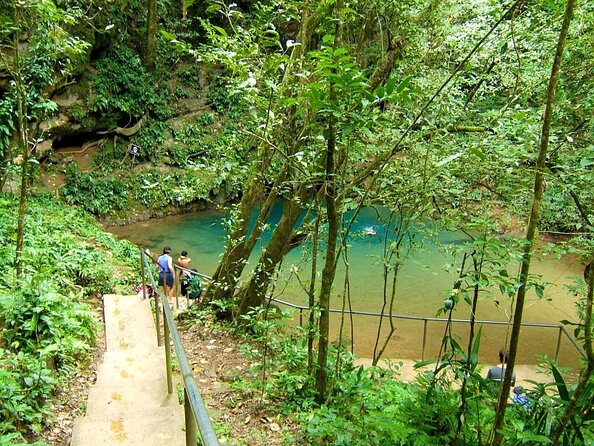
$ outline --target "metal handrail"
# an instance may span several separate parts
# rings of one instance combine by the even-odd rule
[[[191,275],[195,275],[199,277],[210,281],[213,279],[209,276],[205,274],[189,269],[182,267],[178,265],[174,265],[174,269],[180,270],[180,271]]]
[[[449,321],[459,323],[470,323],[470,319],[458,319],[454,318],[450,319],[444,318],[415,316],[398,314],[383,314],[378,312],[374,312],[353,310],[346,310],[330,308],[329,313],[343,313],[347,314],[377,317],[382,317],[398,319],[423,321],[424,325],[422,343],[422,359],[425,359],[425,355],[427,334],[427,326],[428,322],[434,322],[445,323]],[[559,330],[555,353],[555,361],[558,361],[560,350],[561,340],[564,335],[580,355],[585,359],[588,359],[584,350],[562,324],[533,323],[529,322],[522,322],[521,327],[555,328]],[[303,310],[310,311],[308,307],[291,303],[269,296],[267,298],[271,301],[292,308],[299,310],[299,324],[303,326]],[[474,323],[489,325],[507,325],[510,323],[505,321],[483,320],[474,320]],[[183,271],[187,271],[193,274],[197,274],[203,278],[212,281],[212,277],[204,274],[185,269],[176,265],[175,267]]]
[[[165,294],[156,286],[151,269],[148,264],[147,255],[144,249],[140,249],[141,257],[141,265],[143,284],[143,294],[145,289],[145,273],[148,273],[149,279],[155,295],[156,319],[158,343],[160,347],[159,320],[160,306],[163,312],[167,381],[168,393],[173,394],[173,386],[171,360],[170,339],[171,338],[179,365],[184,385],[184,404],[186,439],[186,445],[196,446],[197,427],[204,446],[218,446],[219,443],[212,424],[196,383],[176,326],[174,321],[173,314]],[[158,305],[160,298],[162,305]]]
[[[424,330],[422,342],[422,359],[424,359],[425,353],[427,322],[439,322],[444,323],[448,322],[465,323],[470,323],[470,319],[460,319],[454,318],[450,319],[433,317],[426,317],[396,314],[384,314],[376,312],[334,309],[327,310],[331,313],[343,313],[354,315],[381,317],[410,320],[424,321]],[[519,325],[523,327],[554,328],[559,329],[559,333],[556,346],[555,361],[558,360],[562,335],[565,335],[569,341],[583,358],[588,359],[584,350],[562,324],[533,323],[529,322],[523,322]],[[309,308],[271,297],[271,301],[293,308],[298,309],[300,314],[300,325],[302,325],[302,316],[303,310],[309,310]],[[483,320],[474,319],[474,323],[489,325],[507,325],[510,323],[505,321]]]

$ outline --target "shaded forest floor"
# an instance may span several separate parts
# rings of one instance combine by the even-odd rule
[[[273,411],[275,405],[263,398],[261,394],[242,387],[239,379],[249,373],[250,366],[240,349],[247,344],[244,340],[234,336],[228,331],[220,328],[206,320],[202,323],[185,322],[182,320],[178,325],[186,352],[196,381],[215,426],[219,440],[222,445],[246,446],[277,445],[289,444],[286,440],[287,436],[296,438],[298,430],[297,423]]]

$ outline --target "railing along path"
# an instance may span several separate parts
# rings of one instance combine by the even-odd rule
[[[381,317],[405,320],[410,320],[423,322],[423,332],[421,352],[421,360],[425,359],[427,339],[427,330],[429,322],[440,323],[454,322],[455,323],[471,323],[469,319],[426,317],[397,314],[389,314],[376,312],[338,309],[331,308],[327,311],[331,313],[343,313],[353,315],[376,317]],[[537,328],[554,329],[558,330],[554,361],[558,361],[561,347],[561,342],[564,336],[579,354],[582,358],[586,359],[586,353],[567,329],[561,324],[522,322],[520,326]],[[272,302],[280,304],[299,311],[299,325],[303,326],[303,311],[311,311],[308,307],[292,303],[269,296],[268,299]],[[509,325],[509,321],[482,320],[475,319],[473,323],[478,324],[500,326]],[[196,275],[209,281],[213,280],[210,276],[183,268],[176,265],[175,268],[188,273]]]
[[[193,377],[192,370],[189,363],[178,332],[168,300],[165,294],[156,284],[147,257],[155,261],[141,249],[141,267],[143,295],[146,299],[147,275],[154,294],[157,338],[158,346],[165,345],[166,368],[168,393],[173,394],[173,382],[171,360],[171,346],[169,342],[173,341],[173,345],[183,379],[184,391],[184,402],[186,445],[197,446],[197,433],[199,432],[202,446],[218,446],[219,443],[197,385]],[[162,311],[164,334],[164,341],[160,332],[160,322],[161,312],[160,307]]]

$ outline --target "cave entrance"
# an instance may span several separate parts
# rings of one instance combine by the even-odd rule
[[[101,136],[100,136],[93,132],[91,133],[82,133],[67,135],[55,138],[52,144],[52,148],[56,153],[60,152],[63,153],[74,152],[85,149],[87,147],[94,146],[102,140],[106,138]]]

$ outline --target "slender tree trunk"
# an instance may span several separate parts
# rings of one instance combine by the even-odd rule
[[[339,215],[336,201],[335,170],[334,160],[336,148],[335,132],[333,118],[331,116],[329,124],[329,135],[326,154],[326,172],[324,185],[326,209],[328,221],[328,235],[325,262],[322,272],[319,306],[320,310],[318,351],[316,377],[317,402],[321,403],[325,400],[328,381],[328,372],[327,368],[329,337],[329,319],[330,297],[336,269],[336,256],[339,228]]]
[[[460,405],[458,409],[458,417],[456,431],[454,439],[452,443],[453,446],[460,444],[460,437],[468,404],[467,399],[467,379],[472,366],[472,353],[475,335],[475,327],[476,311],[480,292],[479,279],[482,272],[482,261],[477,263],[477,254],[475,250],[471,255],[473,263],[473,281],[474,281],[472,305],[469,324],[469,335],[467,347],[467,356],[466,367],[462,379],[462,383],[460,391],[461,399]],[[479,444],[481,444],[481,434],[479,430],[478,435]]]
[[[155,70],[156,62],[156,46],[157,24],[157,0],[147,0],[147,31],[145,53],[145,67],[147,71],[152,72]]]
[[[241,301],[238,311],[238,315],[246,314],[249,308],[261,305],[264,301],[266,292],[270,283],[279,264],[288,250],[289,242],[294,231],[294,227],[301,213],[301,205],[296,201],[290,199],[284,201],[282,216],[260,258],[257,266],[248,283],[241,293]]]
[[[312,375],[314,364],[314,342],[316,330],[316,324],[314,307],[315,303],[315,294],[317,271],[317,263],[319,240],[320,209],[318,208],[314,223],[312,238],[312,263],[311,268],[310,283],[308,291],[308,301],[309,313],[307,331],[308,359],[308,375]]]
[[[566,6],[550,76],[543,122],[539,152],[536,168],[534,184],[533,201],[526,234],[526,244],[524,249],[519,279],[520,285],[517,294],[510,344],[510,352],[505,375],[500,392],[495,419],[492,430],[492,445],[496,446],[501,444],[503,437],[501,430],[503,426],[506,408],[510,390],[519,339],[529,272],[533,245],[538,227],[542,196],[544,192],[544,174],[546,167],[546,158],[548,151],[553,108],[563,52],[575,3],[575,0],[568,0]]]
[[[19,200],[16,243],[15,260],[15,271],[17,280],[21,277],[23,268],[22,261],[24,238],[24,231],[26,210],[27,196],[29,152],[28,143],[27,95],[24,89],[20,63],[19,32],[15,32],[13,37],[14,49],[13,65],[14,69],[14,79],[16,92],[17,108],[18,144],[21,155],[21,182]],[[13,0],[13,5],[15,16],[15,22],[17,29],[20,25],[20,6]]]

